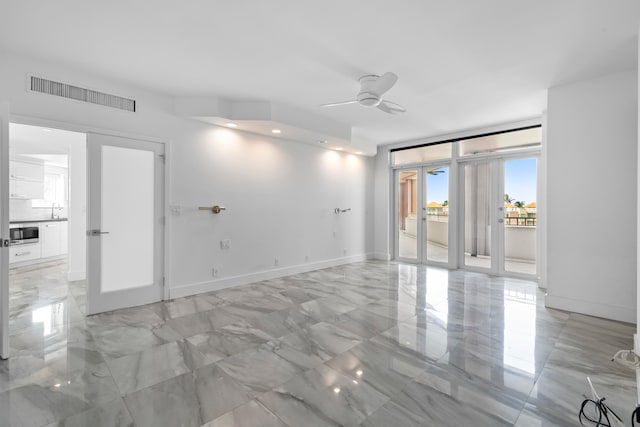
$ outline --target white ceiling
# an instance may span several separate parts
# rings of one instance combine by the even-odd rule
[[[351,126],[353,143],[370,146],[419,138],[539,116],[545,108],[547,87],[637,67],[637,37],[640,20],[640,0],[397,0],[302,1],[298,0],[157,1],[123,0],[92,2],[77,0],[36,1],[32,0],[2,0],[0,48],[46,59],[178,97],[208,96],[239,101],[266,101]],[[405,106],[409,111],[400,117],[355,105],[321,109],[320,104],[354,98],[359,86],[356,79],[364,74],[379,74],[393,70],[400,78],[385,97]]]

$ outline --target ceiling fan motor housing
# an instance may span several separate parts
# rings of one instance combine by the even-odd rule
[[[371,107],[375,107],[379,105],[381,101],[379,94],[375,93],[372,87],[373,85],[380,76],[374,75],[364,75],[359,80],[361,87],[357,97],[359,104],[364,106]]]
[[[381,99],[374,94],[373,93],[365,92],[361,92],[357,94],[357,99],[360,105],[368,107],[374,107],[380,104],[381,100]]]

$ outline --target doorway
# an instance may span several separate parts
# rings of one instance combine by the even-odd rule
[[[0,272],[1,331],[0,356],[7,357],[9,352],[9,336],[36,336],[59,333],[70,322],[80,320],[86,315],[162,300],[164,281],[164,143],[30,125],[9,123],[7,119],[3,134],[0,169],[7,178],[0,189],[3,208],[0,214],[3,232],[2,268]],[[30,232],[37,229],[28,242],[9,244],[10,230],[19,226]],[[99,234],[86,232],[109,228],[109,241]],[[151,246],[151,257],[144,251]]]
[[[393,258],[403,261],[464,269],[499,275],[506,275],[532,279],[537,278],[538,236],[537,200],[538,162],[542,140],[542,126],[532,125],[516,129],[420,145],[412,147],[391,149],[390,165],[394,178],[393,233]]]
[[[448,163],[438,163],[415,168],[396,170],[397,213],[396,232],[396,258],[408,261],[440,265],[449,265],[449,240],[450,232],[449,209],[449,188],[450,184],[449,175],[450,167]]]
[[[468,161],[460,169],[461,174],[463,241],[461,258],[464,268],[493,274],[531,277],[536,275],[537,233],[537,193],[536,189],[537,177],[537,158],[533,156],[520,158],[498,158]]]
[[[91,133],[88,138],[89,204],[88,235],[88,267],[89,289],[87,303],[87,314],[91,314],[159,301],[163,298],[164,284],[163,264],[164,254],[164,144],[113,136]]]

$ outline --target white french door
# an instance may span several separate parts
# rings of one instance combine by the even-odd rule
[[[437,163],[424,166],[396,170],[395,174],[396,192],[395,258],[405,261],[449,266],[450,262],[450,248],[449,241],[450,231],[455,227],[455,223],[450,215],[449,193],[450,183],[449,175],[450,165],[446,163]]]
[[[503,271],[503,259],[500,254],[504,247],[499,243],[503,240],[504,230],[504,197],[499,196],[504,193],[501,177],[502,159],[487,160],[466,162],[460,169],[461,177],[463,224],[464,231],[462,235],[463,241],[461,248],[462,253],[460,257],[463,266],[467,269],[476,270],[496,274]]]
[[[8,103],[0,102],[0,358],[5,359],[9,357],[9,107]]]
[[[462,235],[458,256],[464,268],[499,275],[520,276],[530,278],[537,274],[537,221],[536,217],[537,157],[531,156],[519,158],[492,158],[462,162],[460,168],[461,215]]]
[[[88,200],[89,208],[87,238],[88,258],[88,286],[87,315],[115,309],[145,304],[161,300],[163,295],[163,269],[164,227],[163,220],[164,198],[164,144],[99,134],[88,133]]]

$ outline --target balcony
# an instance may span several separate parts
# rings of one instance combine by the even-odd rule
[[[505,270],[509,272],[531,275],[536,275],[536,217],[505,217]],[[446,263],[448,259],[448,216],[441,214],[427,214],[427,221],[428,238],[426,243],[427,257],[429,261],[442,262]],[[400,230],[399,241],[399,255],[404,258],[417,259],[416,225],[416,217],[405,217],[405,230]],[[482,268],[490,268],[491,259],[490,246],[490,241],[486,241],[483,250],[478,251],[476,255],[472,256],[467,248],[471,247],[470,237],[465,242],[465,265]],[[486,234],[490,237],[490,229]]]

